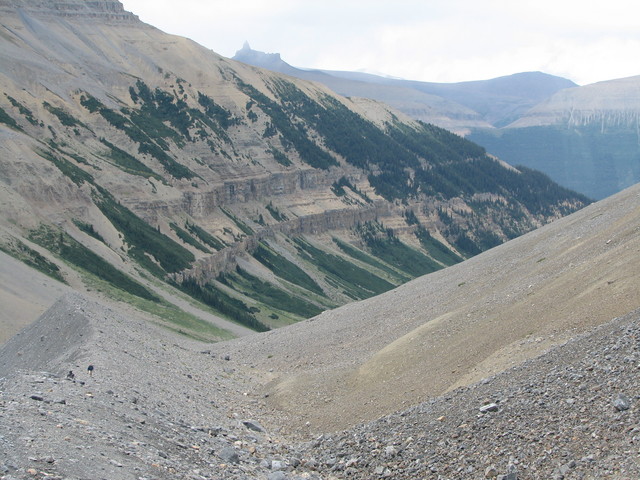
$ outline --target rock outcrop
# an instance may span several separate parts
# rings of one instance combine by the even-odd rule
[[[87,21],[95,20],[101,22],[135,22],[139,21],[138,17],[132,13],[124,10],[124,7],[120,1],[114,0],[66,0],[62,1],[54,0],[0,0],[0,9],[10,9],[19,8],[26,9],[30,12],[39,16],[57,16],[63,18],[77,18]]]

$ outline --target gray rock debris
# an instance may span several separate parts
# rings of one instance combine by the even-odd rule
[[[490,412],[496,412],[500,409],[499,408],[498,404],[494,403],[489,403],[480,407],[480,413],[484,414]]]
[[[588,478],[640,478],[640,461],[633,446],[640,443],[640,429],[634,403],[640,397],[639,366],[640,311],[614,321],[504,373],[380,419],[339,433],[326,433],[308,442],[295,441],[281,433],[290,419],[267,407],[262,395],[254,391],[238,356],[235,375],[224,374],[226,362],[201,355],[202,346],[171,348],[178,340],[161,330],[150,332],[149,326],[74,296],[54,308],[55,314],[64,316],[69,305],[76,316],[72,322],[91,332],[80,339],[71,332],[46,334],[45,343],[68,344],[73,357],[51,349],[51,357],[35,355],[17,369],[0,378],[0,476],[19,478],[95,478],[96,473],[111,480],[189,478],[219,480],[373,480],[377,479],[518,480]],[[88,376],[87,364],[100,365],[100,375]],[[77,373],[74,380],[65,379],[69,369]],[[46,316],[55,325],[56,315]],[[488,410],[479,414],[479,404]]]
[[[631,403],[629,399],[626,395],[622,394],[621,394],[613,401],[613,405],[617,411],[622,411],[629,410],[631,406]]]

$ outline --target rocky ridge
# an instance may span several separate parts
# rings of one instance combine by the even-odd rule
[[[63,1],[53,0],[0,0],[0,9],[5,8],[28,8],[30,12],[42,16],[57,16],[63,18],[80,18],[86,21],[92,19],[102,21],[132,22],[139,20],[138,16],[125,10],[121,2],[116,0],[67,0]]]

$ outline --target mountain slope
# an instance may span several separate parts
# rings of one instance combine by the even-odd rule
[[[388,293],[324,313],[316,318],[260,337],[248,337],[223,347],[225,352],[270,372],[263,387],[272,405],[286,413],[293,431],[319,431],[336,430],[378,417],[497,373],[614,317],[624,315],[640,305],[640,298],[635,284],[639,269],[640,186],[635,187],[459,264],[417,279]]]
[[[347,72],[312,70],[293,67],[280,58],[280,54],[270,54],[254,50],[246,42],[242,49],[237,51],[232,59],[245,63],[302,79],[319,83],[327,86],[337,93],[349,97],[360,97],[374,99],[385,103],[415,119],[436,125],[458,133],[465,131],[470,127],[487,128],[492,126],[483,120],[478,113],[445,97],[421,91],[409,82],[400,81],[396,83],[376,75]]]
[[[638,77],[613,80],[580,87],[568,80],[538,72],[528,72],[487,80],[444,84],[403,80],[356,72],[303,70],[290,66],[277,55],[258,52],[246,45],[234,58],[247,63],[322,83],[343,95],[373,98],[386,102],[410,116],[459,132],[512,165],[522,165],[543,171],[560,184],[593,198],[600,199],[622,190],[640,180],[637,122]]]
[[[577,86],[567,79],[538,72],[526,72],[488,80],[451,83],[424,82],[392,78],[357,72],[301,69],[293,67],[282,60],[279,54],[268,54],[253,50],[247,43],[233,56],[235,60],[300,78],[320,82],[341,95],[371,98],[386,103],[414,118],[461,133],[467,133],[470,128],[484,128],[499,127],[509,124],[524,114],[531,108],[560,90]]]
[[[242,329],[264,330],[292,323],[345,303],[377,295],[418,276],[455,263],[584,206],[589,200],[554,184],[536,171],[512,169],[486,154],[482,148],[446,131],[411,119],[377,102],[339,97],[327,88],[225,59],[187,39],[171,36],[140,22],[118,2],[44,1],[38,3],[5,1],[1,4],[3,32],[0,51],[0,146],[2,166],[2,249],[57,279],[140,307],[173,329],[198,338],[224,338],[222,318],[242,323]],[[207,314],[194,317],[175,300],[187,294]]]

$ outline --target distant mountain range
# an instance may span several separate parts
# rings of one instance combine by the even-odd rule
[[[310,70],[293,67],[282,60],[279,54],[267,54],[253,50],[246,44],[233,58],[246,63],[300,78],[320,82],[342,95],[375,99],[386,103],[416,119],[454,131],[486,147],[488,151],[513,165],[522,165],[542,170],[559,183],[596,199],[603,198],[640,181],[640,93],[640,77],[614,80],[581,87],[566,79],[539,72],[520,73],[495,79],[447,84],[404,80],[357,72]]]
[[[323,83],[340,95],[370,98],[384,102],[414,118],[443,127],[458,133],[468,133],[470,128],[497,127],[509,124],[527,111],[559,90],[577,85],[569,80],[539,72],[521,73],[489,80],[454,83],[437,83],[406,80],[358,72],[302,69],[294,67],[285,62],[278,53],[264,53],[252,49],[247,42],[232,59],[307,80]]]

